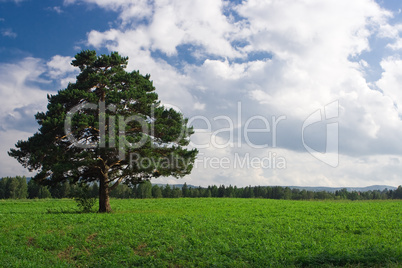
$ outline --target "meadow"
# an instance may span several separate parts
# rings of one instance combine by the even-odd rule
[[[301,201],[258,199],[202,198],[180,198],[176,199],[112,199],[111,204],[114,212],[109,214],[89,213],[79,213],[74,201],[69,199],[29,200],[0,200],[0,267],[204,267],[402,267],[402,201]]]

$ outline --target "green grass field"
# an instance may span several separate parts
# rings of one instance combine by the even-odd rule
[[[379,201],[345,202],[323,201],[296,201],[257,199],[207,199],[152,199],[112,200],[111,203],[114,213],[108,214],[91,213],[87,214],[78,214],[75,202],[71,200],[0,201],[0,267],[131,267],[135,266],[152,267],[333,267],[341,266],[352,267],[402,267],[402,201]]]

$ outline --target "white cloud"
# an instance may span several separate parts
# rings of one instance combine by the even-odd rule
[[[401,50],[402,48],[402,39],[400,35],[401,35],[402,31],[402,24],[399,24],[393,25],[386,24],[380,28],[379,36],[384,38],[388,38],[392,40],[393,42],[388,44],[387,47],[388,48],[395,51],[396,50]]]
[[[14,130],[8,130],[4,131],[0,130],[0,140],[1,138],[0,147],[0,159],[2,162],[0,173],[0,177],[11,176],[15,176],[17,175],[22,176],[24,175],[29,177],[35,175],[35,173],[31,173],[26,169],[21,166],[14,158],[9,157],[7,153],[10,149],[14,147],[18,140],[25,140],[33,134],[25,131],[21,131],[13,129]]]
[[[323,5],[322,1],[283,1],[267,2],[251,0],[244,3],[236,8],[240,15],[248,19],[249,23],[247,29],[249,33],[248,38],[252,43],[251,47],[246,49],[256,49],[272,51],[281,58],[287,58],[293,56],[313,56],[311,60],[315,61],[318,54],[325,54],[329,58],[343,57],[359,53],[368,47],[367,37],[371,34],[366,27],[384,20],[384,16],[390,16],[390,12],[382,11],[374,1],[365,0],[353,1],[337,1],[333,0],[327,1]]]
[[[203,103],[195,102],[194,105],[194,110],[204,110],[205,108],[205,103]]]
[[[47,94],[51,94],[55,92],[48,90],[52,83],[64,84],[72,78],[68,76],[76,72],[68,62],[72,62],[70,57],[64,57],[56,55],[48,62],[37,58],[27,57],[15,63],[0,63],[0,137],[1,141],[0,152],[0,160],[3,164],[0,176],[12,176],[18,174],[30,175],[16,161],[7,155],[7,151],[12,148],[17,141],[25,139],[33,134],[37,130],[38,126],[35,121],[34,116],[38,111],[45,111],[47,103]]]
[[[2,29],[1,32],[2,36],[11,38],[15,38],[17,37],[17,33],[16,33],[11,29]]]
[[[402,167],[398,162],[402,161],[401,156],[387,155],[374,155],[367,157],[351,157],[343,155],[340,156],[340,166],[336,168],[329,168],[323,163],[318,161],[313,157],[305,153],[289,150],[277,148],[260,151],[255,151],[245,148],[240,152],[234,153],[228,150],[203,150],[199,156],[192,174],[183,179],[189,183],[203,186],[223,184],[227,186],[230,184],[244,187],[251,185],[272,185],[293,186],[297,185],[310,186],[345,187],[349,186],[354,187],[373,185],[379,184],[395,186],[400,185],[400,179],[399,175],[402,171]],[[158,183],[177,183],[179,182],[169,179]]]
[[[128,0],[64,0],[64,4],[67,5],[73,4],[79,2],[84,2],[90,4],[95,4],[101,7],[106,9],[115,11],[120,13],[120,18],[124,24],[134,21],[140,21],[147,18],[147,17],[152,16],[152,1],[148,0],[126,1]]]
[[[398,50],[402,49],[402,38],[397,38],[395,42],[391,44],[388,44],[387,47],[391,48],[393,50]]]
[[[59,14],[63,13],[63,11],[60,6],[55,6],[53,7],[48,7],[47,10],[52,11],[53,11]]]
[[[230,43],[235,29],[226,16],[222,12],[225,7],[223,2],[214,0],[181,1],[177,0],[165,1],[157,1],[153,2],[149,1],[114,1],[92,0],[80,1],[99,5],[101,7],[121,12],[120,17],[122,24],[121,34],[134,34],[130,27],[133,22],[137,23],[144,19],[148,22],[145,33],[132,40],[136,46],[145,42],[151,45],[146,48],[153,50],[159,50],[168,55],[172,55],[176,53],[177,46],[184,44],[192,44],[200,46],[204,53],[215,55],[233,57],[242,55],[232,47]],[[103,38],[109,38],[116,32],[112,30],[103,34]],[[99,38],[100,33],[93,31],[89,37],[97,36]],[[67,5],[77,1],[66,1]],[[139,30],[134,32],[138,33],[140,29],[136,28]],[[141,38],[146,38],[145,41]]]
[[[402,114],[402,72],[401,74],[402,66],[402,60],[398,57],[389,57],[381,61],[381,66],[384,71],[380,80],[376,84],[384,93],[386,96],[390,97],[397,107],[399,114]]]
[[[34,114],[39,110],[44,110],[46,106],[46,94],[49,93],[40,89],[38,85],[47,82],[40,77],[45,70],[42,60],[34,58],[26,58],[19,62],[14,64],[0,64],[0,79],[2,82],[0,85],[0,133],[1,137],[0,156],[0,160],[3,164],[1,172],[3,177],[18,174],[28,174],[18,163],[7,155],[7,151],[14,146],[17,141],[28,137],[34,130]]]
[[[16,108],[22,107],[32,103],[37,103],[46,93],[41,90],[35,85],[31,85],[34,83],[43,83],[47,82],[40,77],[44,73],[45,69],[41,60],[28,57],[15,64],[4,64],[0,65],[0,75],[1,79],[0,92],[2,102],[0,106],[0,114],[4,115]]]
[[[65,87],[69,81],[73,81],[73,75],[77,75],[77,69],[70,65],[72,58],[57,55],[47,62],[37,58],[27,57],[16,63],[0,64],[0,79],[2,82],[0,85],[0,125],[2,129],[10,129],[4,124],[10,124],[10,120],[26,120],[25,115],[30,113],[32,117],[28,121],[33,122],[34,118],[33,115],[39,110],[45,110],[47,101],[46,95],[53,93],[49,89],[52,82],[58,83]]]
[[[70,82],[75,82],[76,78],[76,76],[79,72],[78,68],[75,67],[71,65],[71,63],[74,58],[57,55],[53,56],[51,60],[46,64],[48,68],[48,70],[47,74],[51,79],[60,81],[61,87],[65,88],[68,84]]]

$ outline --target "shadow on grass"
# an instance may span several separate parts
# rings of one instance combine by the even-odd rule
[[[353,252],[334,252],[336,253],[323,252],[314,256],[304,256],[296,260],[295,264],[299,267],[401,267],[402,259],[401,250],[389,249],[374,247],[370,248],[363,249]]]
[[[47,212],[45,213],[52,214],[94,214],[98,212],[96,211],[92,211],[86,212],[78,210],[72,210],[74,209],[69,210],[63,209],[56,210],[58,209],[47,209]]]

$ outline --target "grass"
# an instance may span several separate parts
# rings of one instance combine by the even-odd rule
[[[122,200],[112,199],[111,203],[114,213],[108,214],[89,213],[85,214],[77,213],[75,201],[69,200],[0,201],[0,267],[131,267],[135,266],[156,267],[375,267],[400,267],[402,263],[402,201],[363,201],[355,202],[266,200],[268,199],[224,199],[148,199]]]

